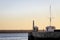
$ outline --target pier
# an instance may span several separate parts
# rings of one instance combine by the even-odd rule
[[[0,33],[28,33],[32,32],[32,30],[0,30]]]

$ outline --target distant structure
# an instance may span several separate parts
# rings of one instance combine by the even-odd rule
[[[46,32],[54,32],[55,28],[56,27],[51,25],[52,21],[51,12],[51,3],[50,4],[50,8],[49,9],[50,13],[49,22],[50,20],[50,25],[46,27]],[[33,31],[38,31],[38,27],[34,25],[34,19],[33,21]],[[51,1],[53,0],[49,1],[51,2]]]
[[[51,13],[51,3],[50,6],[50,26],[47,26],[46,29],[47,32],[54,32],[55,28],[55,26],[51,26],[51,20],[52,22]]]
[[[33,19],[33,32],[37,32],[38,31],[38,27],[36,25],[35,27],[34,21]]]

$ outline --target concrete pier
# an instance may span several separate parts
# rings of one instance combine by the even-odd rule
[[[60,39],[60,32],[33,32],[31,33],[30,33],[28,37],[29,39],[30,40],[37,40],[46,39],[50,38],[48,39]]]

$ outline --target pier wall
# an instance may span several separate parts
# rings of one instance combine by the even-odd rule
[[[31,32],[33,33],[29,33],[28,39],[31,40],[36,40],[47,39],[55,39],[53,40],[58,39],[60,39],[60,32]]]

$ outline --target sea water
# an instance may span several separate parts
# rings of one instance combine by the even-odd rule
[[[28,40],[28,33],[0,33],[0,40]]]

